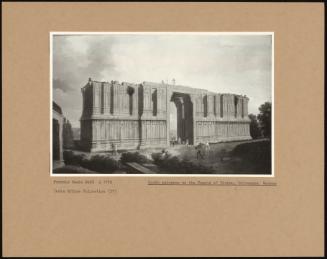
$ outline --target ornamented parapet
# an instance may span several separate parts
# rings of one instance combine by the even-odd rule
[[[89,79],[88,83],[82,88],[83,102],[83,109],[80,121],[81,125],[81,142],[86,151],[104,151],[153,147],[165,147],[169,145],[170,113],[170,102],[174,102],[177,109],[177,131],[178,137],[183,143],[195,144],[202,142],[213,142],[250,139],[248,111],[248,97],[232,94],[221,94],[210,92],[206,90],[177,85],[161,83],[144,82],[140,84],[120,83],[116,81],[106,82],[99,82]]]

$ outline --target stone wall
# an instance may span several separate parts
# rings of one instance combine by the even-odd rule
[[[64,117],[61,108],[54,102],[53,101],[52,112],[52,147],[52,151],[53,161],[56,161],[63,162],[63,131]]]
[[[128,149],[136,149],[150,147],[164,147],[169,145],[169,129],[170,101],[175,102],[177,109],[178,131],[182,141],[194,144],[201,142],[213,142],[250,139],[249,126],[250,121],[247,114],[248,98],[244,96],[231,94],[218,94],[201,89],[197,89],[184,86],[145,82],[141,84],[120,83],[116,81],[106,82],[99,82],[91,80],[82,88],[83,102],[83,108],[81,120],[81,143],[85,150],[92,151],[104,151]]]

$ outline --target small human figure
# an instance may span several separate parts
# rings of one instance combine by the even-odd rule
[[[165,149],[162,149],[160,156],[161,159],[163,159],[165,155]]]
[[[166,149],[162,149],[161,153],[161,157],[162,159],[167,158],[169,154],[168,155],[168,151]]]
[[[196,147],[195,145],[195,149],[197,150],[197,158],[198,160],[200,156],[201,159],[203,159],[203,155],[201,151],[202,147],[201,143],[199,143]]]
[[[115,143],[112,143],[113,154],[116,156],[117,154],[117,147]]]
[[[178,144],[181,144],[181,139],[182,138],[178,137]]]
[[[188,145],[189,147],[189,140],[187,138],[185,143],[187,147]]]
[[[210,150],[210,146],[208,140],[205,145],[205,151],[207,155],[208,159],[209,158]]]
[[[176,140],[174,135],[172,138],[172,146],[174,147]]]

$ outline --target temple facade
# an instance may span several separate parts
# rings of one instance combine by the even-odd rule
[[[145,82],[138,84],[114,81],[108,82],[99,82],[89,79],[88,83],[81,89],[83,97],[83,109],[80,121],[81,125],[81,145],[85,151],[104,151],[147,148],[154,147],[168,147],[170,143],[169,135],[170,127],[170,102],[175,103],[177,110],[177,137],[184,143],[194,145],[199,143],[244,140],[251,139],[250,132],[250,120],[248,116],[248,104],[249,98],[243,95],[215,93],[206,90],[173,84]]]

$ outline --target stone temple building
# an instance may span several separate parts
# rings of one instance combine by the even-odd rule
[[[100,82],[89,79],[88,83],[81,89],[83,97],[83,109],[80,121],[81,125],[81,144],[84,150],[91,151],[105,151],[131,149],[139,149],[153,147],[168,147],[170,143],[169,135],[170,125],[170,102],[175,103],[177,110],[177,137],[184,143],[194,145],[199,143],[242,140],[251,139],[249,129],[250,121],[248,117],[248,104],[249,98],[243,95],[214,93],[207,90],[172,84],[145,82],[138,84],[114,81],[108,82]]]
[[[74,148],[74,144],[72,128],[70,123],[68,119],[64,116],[62,109],[57,103],[53,101],[52,104],[52,151],[53,161],[58,162],[55,164],[60,165],[63,161],[63,153],[64,149],[69,149]]]
[[[52,105],[52,135],[53,133],[52,138],[53,138],[52,143],[52,151],[53,161],[58,161],[58,165],[59,164],[63,162],[63,130],[64,118],[63,113],[61,108],[57,103],[53,102]]]

